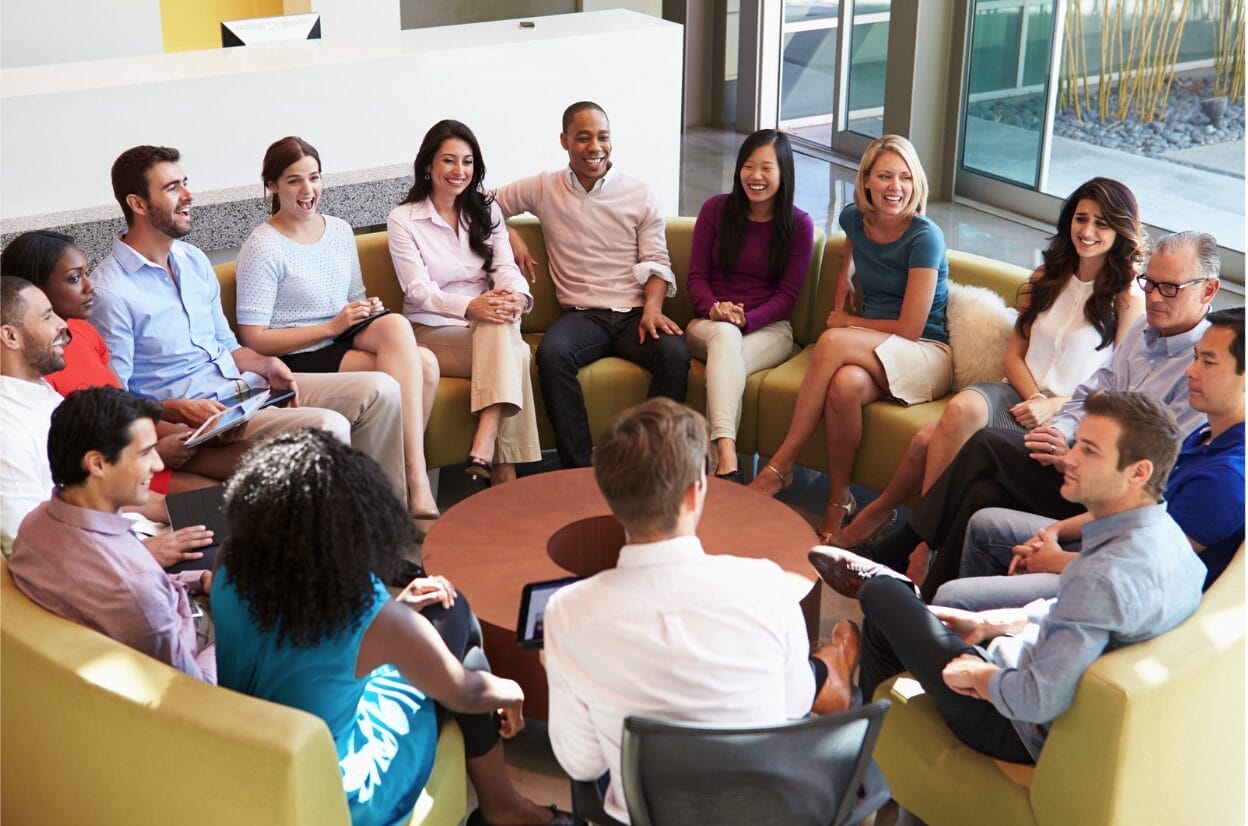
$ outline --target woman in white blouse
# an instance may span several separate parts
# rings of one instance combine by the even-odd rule
[[[952,397],[939,421],[922,429],[911,442],[905,458],[883,492],[851,521],[825,538],[828,544],[849,547],[872,539],[892,523],[897,505],[914,495],[927,491],[974,432],[985,427],[1027,430],[1040,426],[1055,415],[1077,386],[1108,361],[1112,351],[1144,312],[1143,296],[1134,285],[1137,269],[1147,255],[1147,240],[1140,223],[1136,198],[1123,183],[1099,176],[1082,184],[1063,203],[1055,233],[1043,255],[1044,264],[1033,272],[1020,297],[1020,312],[1004,360],[1006,381],[975,384]]]
[[[471,378],[470,410],[479,418],[466,463],[467,474],[487,484],[514,480],[516,463],[541,459],[530,377],[530,348],[520,335],[519,318],[533,306],[529,286],[517,268],[499,207],[482,189],[485,167],[477,138],[464,123],[445,119],[434,125],[424,137],[414,163],[414,184],[402,203],[390,213],[387,223],[390,253],[405,295],[404,310],[421,345],[434,351],[443,375]]]
[[[400,315],[386,314],[379,298],[366,296],[352,230],[345,221],[316,212],[323,190],[319,152],[300,137],[288,136],[269,145],[262,166],[262,180],[271,200],[271,217],[252,232],[241,248],[236,265],[238,334],[243,344],[263,354],[280,357],[294,372],[382,371],[396,379],[401,389],[408,509],[417,520],[432,520],[439,515],[427,474],[423,448],[424,432],[439,379],[437,361],[429,351],[419,348],[406,321]]]

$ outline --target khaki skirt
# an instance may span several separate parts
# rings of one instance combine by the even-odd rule
[[[888,383],[887,391],[896,400],[907,405],[922,403],[943,397],[951,388],[953,379],[951,350],[947,344],[927,339],[912,340],[893,334],[873,350],[882,364]]]

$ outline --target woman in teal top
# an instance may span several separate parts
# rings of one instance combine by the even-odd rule
[[[481,803],[469,823],[572,823],[569,815],[522,798],[507,776],[500,737],[511,737],[523,727],[523,692],[515,682],[492,675],[480,647],[480,628],[465,602],[442,577],[418,578],[392,600],[381,579],[392,575],[415,538],[413,522],[375,462],[322,431],[308,429],[280,435],[249,452],[225,489],[229,533],[211,592],[220,685],[313,713],[325,721],[335,742],[353,825],[406,823],[432,769],[439,730],[448,711],[454,715],[464,735],[467,770]]]
[[[839,218],[846,240],[832,308],[798,393],[790,427],[783,443],[751,486],[773,495],[788,486],[799,451],[823,419],[827,446],[829,499],[819,533],[822,538],[836,532],[856,508],[849,486],[856,452],[861,439],[863,406],[880,398],[891,398],[908,405],[943,397],[952,384],[952,365],[945,324],[948,267],[943,234],[923,213],[928,192],[925,175],[912,145],[904,138],[888,134],[874,141],[863,154],[855,184],[854,203],[845,207]],[[861,288],[861,311],[855,314],[854,284]]]

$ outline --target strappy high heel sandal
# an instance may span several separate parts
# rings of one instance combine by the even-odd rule
[[[793,476],[792,472],[786,475],[780,472],[777,468],[770,464],[764,466],[764,471],[769,471],[779,481],[780,485],[778,489],[770,495],[775,496],[790,487],[793,481]]]
[[[860,549],[869,547],[895,524],[899,514],[898,510],[894,508],[889,512],[884,520],[867,536],[858,542],[849,543],[840,535],[849,521],[844,522],[836,531],[817,531],[821,544],[844,548],[852,550],[856,553],[861,553]]]
[[[857,511],[857,503],[851,491],[845,504],[830,504],[826,506],[825,513],[834,509],[843,510],[844,514],[840,519],[836,527],[829,531],[820,529],[816,531],[822,545],[831,545],[841,527],[849,521]]]

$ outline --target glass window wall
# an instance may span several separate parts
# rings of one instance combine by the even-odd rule
[[[1062,199],[1087,178],[1100,175],[1120,179],[1135,191],[1145,223],[1169,230],[1193,228],[1213,233],[1225,248],[1244,250],[1244,0],[1165,2],[1156,0],[978,0],[972,3],[958,192],[1037,216],[1057,208],[1037,209],[1034,196],[1010,196],[1010,187]]]

